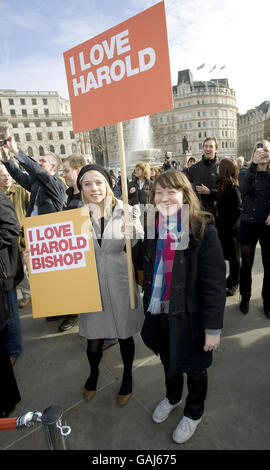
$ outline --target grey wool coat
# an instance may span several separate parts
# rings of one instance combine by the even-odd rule
[[[127,266],[127,258],[125,250],[125,241],[123,233],[121,232],[123,212],[123,202],[118,200],[112,216],[106,223],[100,246],[94,234],[94,246],[100,290],[102,305],[102,311],[98,312],[84,313],[79,315],[79,335],[89,339],[108,338],[116,338],[125,339],[135,334],[141,330],[144,319],[143,307],[137,284],[134,277],[135,304],[136,308],[133,311],[130,306],[128,277]],[[129,206],[129,210],[132,215],[136,228],[136,239],[142,239],[144,235],[143,229],[140,222],[140,214],[138,213]],[[89,295],[91,295],[91,286],[89,286]],[[132,246],[136,243],[135,239],[132,243]]]

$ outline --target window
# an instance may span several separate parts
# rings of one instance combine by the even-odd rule
[[[57,126],[60,127],[62,127],[62,122],[57,122]]]
[[[14,138],[16,142],[20,142],[20,138],[19,134],[14,134]]]
[[[41,141],[42,139],[42,134],[43,133],[39,132],[37,134],[37,140]]]
[[[36,127],[40,127],[40,121],[35,121],[35,125]]]
[[[29,123],[27,122],[25,122],[23,123],[25,128],[29,128]]]
[[[60,147],[60,154],[65,154],[65,146],[62,144]]]
[[[27,152],[30,157],[33,157],[33,152],[32,147],[28,147]]]
[[[31,98],[33,99],[30,101],[32,101],[32,105],[37,105],[37,100],[35,98]]]
[[[27,110],[26,109],[22,109],[22,116],[27,116]]]
[[[201,138],[202,136],[201,132],[198,133],[198,138]]]
[[[10,114],[12,117],[17,115],[16,114],[16,113],[14,109],[11,109],[10,112]]]
[[[51,127],[51,121],[47,121],[46,124],[47,127]]]
[[[72,143],[72,153],[76,153],[77,151],[77,147],[75,143]]]
[[[37,109],[33,109],[33,114],[34,116],[38,116],[38,110]]]
[[[20,100],[20,104],[23,105],[25,105],[25,99],[21,98]]]
[[[50,132],[48,134],[48,140],[53,140],[53,134],[54,133]]]
[[[12,127],[14,128],[18,128],[18,124],[16,123],[12,123]]]
[[[70,139],[75,139],[75,136],[73,131],[70,131]]]
[[[47,116],[49,115],[49,109],[44,109],[44,113],[46,117]]]
[[[61,140],[65,139],[64,138],[63,132],[58,132],[59,139]]]
[[[54,146],[52,145],[50,145],[49,149],[53,154],[55,151]]]
[[[200,111],[198,111],[197,115],[198,113],[198,117],[200,117]]]
[[[9,105],[14,105],[14,99],[9,99]]]
[[[31,134],[30,133],[26,133],[25,135],[26,137],[26,141],[31,141]]]
[[[40,146],[39,149],[39,154],[40,156],[44,156],[44,150],[42,146]]]
[[[202,127],[201,126],[201,122],[198,122],[198,128]]]
[[[48,100],[45,98],[43,98],[43,105],[47,105],[48,104]]]

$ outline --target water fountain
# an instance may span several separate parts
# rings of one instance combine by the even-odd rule
[[[141,161],[148,162],[152,166],[159,166],[163,159],[163,155],[161,149],[153,148],[153,133],[149,116],[144,116],[139,118],[135,119],[129,121],[128,128],[128,140],[126,149],[127,161],[127,168],[132,171],[134,168],[137,162]]]

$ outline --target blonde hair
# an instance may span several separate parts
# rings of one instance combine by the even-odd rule
[[[157,183],[163,188],[172,188],[183,192],[183,198],[184,204],[189,204],[189,220],[192,233],[195,238],[202,238],[205,228],[206,224],[206,220],[210,217],[209,213],[202,210],[198,199],[192,188],[191,184],[188,179],[184,174],[184,173],[177,170],[172,170],[170,169],[161,174],[155,179],[152,190],[152,201],[155,206],[155,194]]]
[[[252,154],[251,161],[251,163],[253,158],[255,151],[256,153],[257,147],[257,146],[259,143],[263,145],[263,149],[264,147],[269,153],[270,151],[270,142],[266,140],[263,140],[256,142],[255,146],[254,146]],[[266,171],[270,173],[270,160],[269,160],[266,167]]]
[[[159,168],[157,167],[151,167],[150,170],[155,172],[154,178],[155,177],[156,178],[161,173]]]
[[[143,177],[146,179],[150,179],[151,173],[150,167],[149,163],[145,162],[138,162],[135,167],[136,169],[137,167],[143,170]]]
[[[112,215],[112,209],[115,207],[117,200],[108,182],[105,177],[101,173],[96,170],[89,170],[89,172],[93,171],[97,173],[101,176],[105,183],[106,189],[106,195],[104,199],[104,218],[110,218]],[[83,187],[81,184],[82,188],[81,193],[81,197],[83,204],[84,205],[88,205],[92,203],[86,199],[84,194],[83,191]],[[81,180],[82,184],[83,182],[84,175],[88,173],[88,171],[82,176]]]

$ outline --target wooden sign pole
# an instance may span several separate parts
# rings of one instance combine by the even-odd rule
[[[122,122],[118,122],[117,125],[118,143],[119,147],[120,159],[121,181],[122,189],[122,195],[124,210],[124,217],[125,223],[130,223],[130,216],[128,210],[128,201],[127,178],[126,173],[125,152],[124,148],[123,127]],[[132,259],[131,240],[126,237],[126,251],[127,255],[128,277],[129,281],[130,301],[130,305],[131,309],[135,309],[134,283],[133,266]]]

